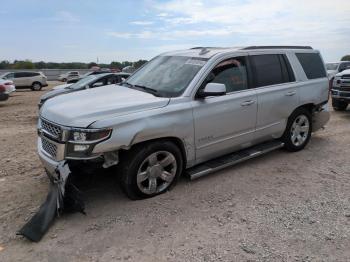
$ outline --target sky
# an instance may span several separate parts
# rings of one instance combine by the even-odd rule
[[[3,2],[0,12],[0,27],[2,34],[0,42],[0,60],[22,60],[62,62],[93,62],[108,63],[112,61],[135,61],[141,59],[149,59],[163,52],[188,48],[196,46],[220,46],[224,47],[258,45],[310,45],[321,52],[325,61],[338,61],[343,56],[350,53],[350,0],[210,0],[73,0],[12,0]]]

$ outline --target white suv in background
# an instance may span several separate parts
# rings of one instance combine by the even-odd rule
[[[80,76],[79,72],[77,71],[69,71],[69,72],[59,75],[58,80],[64,82],[65,82],[69,79],[75,78],[79,78]]]
[[[1,78],[6,79],[12,80],[14,83],[17,89],[22,88],[30,88],[34,91],[40,91],[43,87],[47,86],[47,77],[41,72],[30,72],[22,71],[20,72],[13,72],[5,73],[5,74],[1,76]]]

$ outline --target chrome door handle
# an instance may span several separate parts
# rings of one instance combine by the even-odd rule
[[[253,104],[256,102],[253,100],[249,100],[247,101],[243,102],[242,101],[241,106],[248,106]]]
[[[284,95],[288,96],[292,96],[296,94],[296,91],[291,91],[289,92],[288,92]]]

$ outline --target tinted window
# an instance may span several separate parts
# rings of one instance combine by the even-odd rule
[[[228,59],[221,62],[213,69],[209,76],[208,82],[216,83],[225,84],[227,93],[243,90],[248,88],[247,77],[246,59],[243,57],[238,57],[234,58]]]
[[[295,80],[294,75],[287,58],[285,55],[271,54],[267,55],[255,55],[250,57],[251,59],[254,74],[255,82],[256,87],[266,86],[290,82]]]
[[[296,55],[299,61],[302,66],[305,73],[308,79],[313,79],[326,77],[326,72],[324,66],[324,65],[320,56],[318,53],[296,53]]]
[[[15,78],[18,78],[27,77],[27,76],[26,72],[15,72],[14,75]]]
[[[339,72],[346,70],[344,69],[349,69],[350,67],[350,62],[345,62],[344,64],[344,62],[340,64],[339,68]]]

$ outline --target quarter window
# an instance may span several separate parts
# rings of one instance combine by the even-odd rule
[[[250,57],[251,59],[253,70],[255,82],[255,86],[258,87],[273,85],[289,82],[295,81],[294,75],[287,58],[285,55],[275,54],[268,54],[266,55],[254,55]]]
[[[318,53],[296,53],[296,55],[308,79],[313,79],[322,78],[327,76],[322,59]]]
[[[208,77],[208,81],[206,82],[225,84],[227,93],[248,89],[246,61],[245,57],[234,57],[236,58],[231,58],[223,61],[218,64],[212,71]]]

